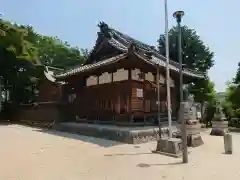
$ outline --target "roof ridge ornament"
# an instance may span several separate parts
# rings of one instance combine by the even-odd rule
[[[101,21],[100,22],[98,25],[98,26],[100,29],[100,33],[101,33],[105,36],[109,38],[111,37],[110,33],[109,29],[110,31],[109,27],[105,22]]]

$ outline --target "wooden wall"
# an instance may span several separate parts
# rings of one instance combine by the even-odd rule
[[[30,121],[34,122],[38,121],[47,122],[60,121],[61,118],[60,115],[59,107],[57,103],[53,102],[54,103],[40,103],[35,105],[33,104],[29,104],[21,105],[18,109],[15,118],[20,121]]]
[[[37,101],[40,102],[47,102],[58,101],[60,99],[61,95],[61,90],[62,92],[61,86],[59,86],[56,84],[46,79],[45,79],[41,80],[41,81],[39,85],[39,94],[37,98]]]
[[[156,89],[153,84],[156,86],[156,73],[148,72],[141,72],[141,70],[136,68],[121,68],[121,67],[114,72],[103,72],[89,73],[78,78],[72,79],[71,83],[73,84],[75,91],[74,89],[72,93],[68,93],[68,96],[75,94],[76,98],[71,104],[73,108],[71,109],[72,113],[79,117],[81,119],[99,120],[110,121],[125,121],[127,118],[129,122],[133,114],[143,119],[146,113],[157,113],[157,94]],[[166,88],[161,86],[160,102],[161,100],[161,109],[163,112],[166,105]],[[161,79],[161,85],[165,83],[164,75],[161,74],[160,81]],[[171,82],[172,89],[174,89],[174,81]]]

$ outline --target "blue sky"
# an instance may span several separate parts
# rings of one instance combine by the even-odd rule
[[[164,0],[100,0],[102,1],[94,0],[37,0],[0,0],[1,7],[0,11],[6,19],[23,24],[30,24],[41,34],[57,36],[61,39],[67,41],[72,45],[90,49],[94,44],[96,39],[97,25],[99,21],[104,21],[113,27],[136,38],[149,44],[156,45],[159,34],[164,32]],[[240,1],[234,0],[225,1],[223,0],[204,0],[200,1],[192,0],[168,0],[169,14],[169,27],[175,25],[175,21],[172,17],[172,13],[177,10],[184,10],[185,12],[183,23],[196,30],[201,38],[210,48],[215,54],[215,65],[209,72],[210,78],[214,81],[217,91],[224,91],[226,86],[226,82],[232,78],[236,74],[237,65],[240,60],[238,56],[240,37],[238,34],[240,28],[239,21],[239,13]]]

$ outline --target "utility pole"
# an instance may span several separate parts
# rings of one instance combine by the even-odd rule
[[[167,0],[164,0],[165,10],[165,42],[166,58],[166,80],[167,96],[167,107],[168,117],[169,133],[169,138],[173,137],[172,136],[172,116],[171,111],[172,113],[171,106],[171,95],[170,84],[170,80],[169,63],[169,41],[168,30],[169,32],[168,25],[168,11]]]
[[[184,117],[184,106],[185,104],[183,98],[183,71],[182,54],[182,50],[181,43],[182,45],[181,34],[181,20],[184,15],[184,11],[176,11],[173,15],[175,19],[176,17],[178,28],[178,55],[179,63],[180,85],[180,90],[179,88],[180,94],[180,112],[181,130],[181,136],[182,142],[183,154],[182,159],[183,157],[183,163],[188,163],[188,153],[187,140],[186,125]]]

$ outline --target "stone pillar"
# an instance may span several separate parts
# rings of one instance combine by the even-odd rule
[[[224,142],[225,154],[232,154],[232,135],[228,133],[227,132],[224,136]]]

